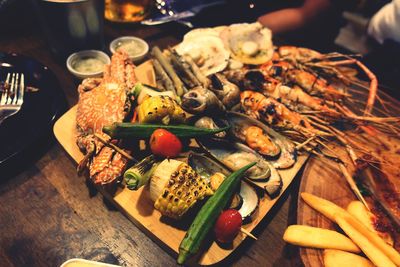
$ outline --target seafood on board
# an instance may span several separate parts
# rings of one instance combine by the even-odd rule
[[[181,245],[178,262],[182,263],[199,249],[199,245],[227,205],[240,213],[245,224],[253,220],[261,198],[273,199],[281,194],[283,181],[280,174],[281,170],[291,168],[296,162],[298,153],[308,153],[332,159],[339,164],[349,183],[354,183],[344,164],[345,160],[332,152],[328,146],[333,143],[345,149],[354,164],[361,168],[372,167],[388,158],[368,157],[368,150],[355,140],[346,135],[346,130],[359,131],[369,138],[379,140],[382,135],[398,136],[400,118],[392,116],[373,116],[373,110],[378,88],[376,77],[357,58],[337,53],[323,54],[309,49],[289,46],[273,47],[271,31],[256,23],[252,23],[193,30],[187,34],[179,45],[163,52],[156,46],[151,52],[156,81],[155,87],[137,82],[134,72],[134,66],[123,51],[114,54],[101,79],[84,79],[78,89],[79,93],[77,120],[77,144],[85,155],[84,160],[78,166],[79,171],[89,168],[89,179],[100,186],[121,182],[131,190],[137,190],[143,186],[150,190],[150,196],[155,208],[164,216],[179,220],[190,214],[189,210],[202,207]],[[362,86],[370,91],[364,112],[354,109],[351,85]],[[150,149],[153,153],[137,162],[135,153],[128,144],[133,140],[151,141]],[[187,139],[194,139],[203,154],[192,151],[193,147],[187,145]],[[379,188],[371,191],[381,201],[389,203]],[[356,72],[364,72],[370,83],[361,81]],[[400,200],[400,194],[397,190],[390,198]],[[362,201],[362,196],[356,187],[351,187]],[[374,172],[368,172],[368,181],[373,181]],[[180,149],[171,148],[172,140]],[[155,138],[153,131],[162,129]],[[398,222],[389,207],[387,211]]]

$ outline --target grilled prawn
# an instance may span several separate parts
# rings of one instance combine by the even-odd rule
[[[311,96],[318,96],[328,100],[338,101],[348,94],[340,91],[327,83],[324,79],[302,69],[298,69],[293,66],[287,62],[283,61],[271,61],[259,67],[267,76],[275,78],[280,80],[286,83],[290,83],[295,84],[299,86]]]
[[[299,86],[295,85],[291,87],[282,84],[282,82],[265,74],[259,70],[238,70],[236,71],[232,71],[228,73],[232,79],[239,83],[241,83],[246,90],[251,90],[260,92],[266,96],[276,99],[288,106],[295,107],[298,112],[302,111],[303,108],[322,112],[321,115],[333,118],[339,118],[343,115],[326,105],[322,99],[310,95],[303,91]]]
[[[292,111],[279,102],[272,98],[266,97],[261,93],[250,91],[245,91],[241,93],[241,105],[246,114],[254,118],[259,119],[272,126],[289,130],[294,130],[307,137],[315,136],[315,134],[324,135],[325,133],[313,127],[307,118],[297,113]]]

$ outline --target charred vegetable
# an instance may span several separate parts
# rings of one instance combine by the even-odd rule
[[[168,96],[153,96],[145,99],[137,108],[138,118],[140,123],[152,123],[156,122],[166,124],[173,122],[180,123],[186,121],[186,114],[175,100]]]
[[[187,259],[195,254],[199,251],[201,244],[213,226],[223,208],[225,207],[245,173],[249,169],[256,164],[252,163],[245,166],[237,171],[232,173],[229,177],[227,177],[212,197],[210,197],[200,210],[186,234],[179,247],[179,255],[177,261],[179,264],[183,264]]]
[[[155,88],[151,88],[148,86],[144,85],[140,83],[137,83],[134,88],[134,92],[133,93],[135,97],[136,100],[137,98],[137,104],[139,105],[143,103],[143,101],[149,97],[156,96],[167,96],[171,98],[171,99],[175,99],[176,95],[171,91],[165,91],[159,92],[161,91],[156,91]]]
[[[103,131],[113,138],[127,138],[131,137],[142,138],[149,138],[153,132],[157,129],[164,129],[174,134],[178,137],[195,137],[211,135],[228,130],[229,126],[223,128],[213,129],[209,129],[191,126],[185,125],[170,125],[152,124],[130,123],[115,123],[110,126],[103,127]]]
[[[154,207],[161,212],[165,216],[177,219],[183,216],[189,208],[193,206],[197,201],[202,199],[206,196],[214,194],[207,184],[190,166],[183,162],[171,159],[166,159],[159,164],[152,175],[150,183],[150,196],[154,203]]]
[[[150,155],[127,170],[124,174],[124,179],[128,189],[132,190],[136,190],[147,183],[154,170],[156,162],[154,155]]]
[[[222,165],[218,162],[206,156],[200,154],[190,153],[188,160],[188,164],[204,179],[210,181],[210,185],[212,190],[216,191],[222,183],[226,177],[232,173],[226,167]],[[248,223],[252,221],[254,215],[258,209],[259,205],[259,198],[257,193],[254,188],[245,181],[241,181],[240,189],[235,193],[230,204],[230,208],[237,209],[241,215],[243,219],[243,223]]]

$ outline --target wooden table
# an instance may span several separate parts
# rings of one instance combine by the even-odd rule
[[[76,257],[129,266],[176,266],[175,258],[166,252],[143,233],[139,229],[86,184],[83,177],[79,177],[76,172],[76,164],[56,141],[52,141],[43,154],[32,156],[33,160],[27,161],[24,167],[15,166],[19,173],[1,178],[9,180],[0,184],[0,224],[2,228],[0,234],[0,266],[58,266],[64,261]],[[295,223],[297,195],[299,184],[299,176],[280,200],[275,208],[256,230],[257,241],[248,240],[224,263],[236,266],[287,266],[300,265],[297,249],[284,243],[281,237],[287,225]],[[57,62],[50,52],[39,29],[29,19],[25,24],[1,31],[0,51],[20,53],[36,59],[49,67],[56,75],[65,94],[70,107],[77,102],[77,82],[67,70],[63,62]],[[156,27],[125,26],[105,24],[107,47],[110,40],[123,35],[133,35],[146,39],[150,45],[157,45],[163,48],[178,43],[186,29],[176,25]]]

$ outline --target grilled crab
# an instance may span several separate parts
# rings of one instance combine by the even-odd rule
[[[108,141],[112,138],[102,132],[103,126],[109,125],[115,122],[122,122],[129,113],[131,106],[131,102],[128,96],[129,91],[133,88],[136,82],[136,77],[134,71],[135,66],[130,62],[126,54],[118,52],[113,55],[111,60],[111,64],[105,67],[103,78],[88,78],[82,81],[78,88],[79,98],[76,121],[78,134],[77,139],[77,144],[85,156],[78,166],[78,172],[80,173],[87,168],[89,171],[90,178],[95,184],[106,185],[115,181],[122,174],[126,167],[128,160],[121,154],[109,147],[104,145],[94,134],[100,135],[104,139]]]

